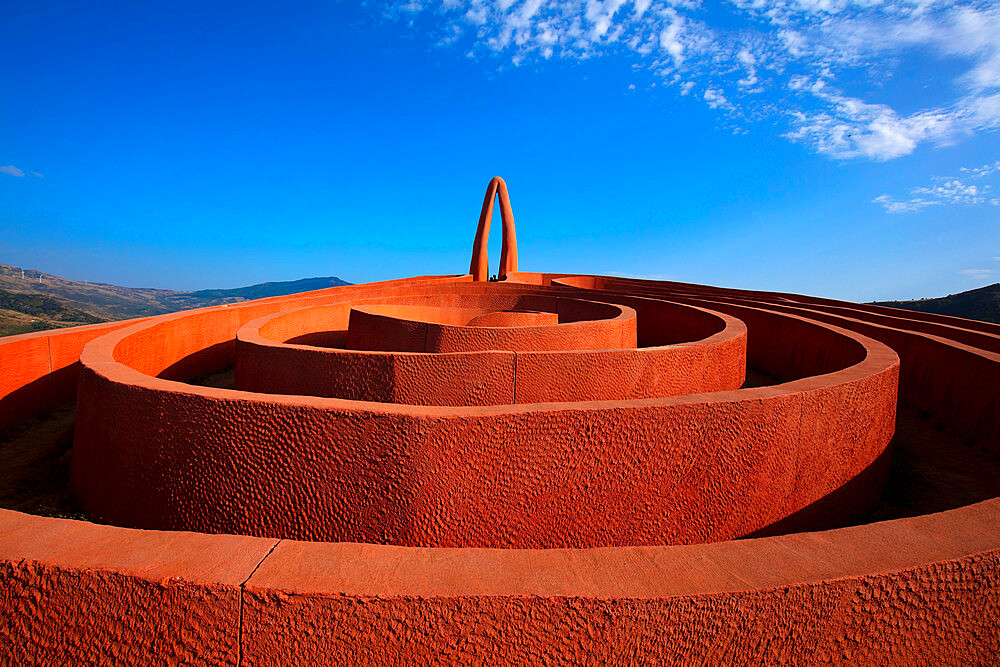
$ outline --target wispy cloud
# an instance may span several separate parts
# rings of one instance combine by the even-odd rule
[[[975,178],[979,178],[991,175],[1000,171],[1000,160],[994,163],[975,168],[966,168],[964,167],[959,170],[963,173],[967,174]]]
[[[987,280],[993,273],[993,271],[989,269],[967,269],[959,271],[960,274],[968,276],[976,280]]]
[[[995,198],[987,198],[987,193],[991,190],[990,186],[980,186],[964,183],[955,178],[927,187],[914,188],[913,193],[932,197],[936,200],[945,203],[974,205],[988,202],[996,207],[1000,202]]]
[[[777,120],[787,125],[783,136],[836,159],[890,160],[913,152],[920,144],[943,145],[968,135],[1000,129],[1000,9],[994,0],[733,0],[707,8],[702,0],[458,0],[415,1],[393,3],[385,15],[398,17],[426,13],[437,27],[436,43],[459,44],[462,53],[495,58],[501,67],[508,63],[518,66],[554,58],[582,60],[609,53],[625,56],[684,95],[696,87],[703,102],[741,127],[758,120]],[[948,80],[933,81],[936,97],[924,108],[904,112],[879,99],[881,86],[891,78],[896,63],[910,55],[929,61],[947,59],[959,68]]]
[[[18,178],[23,178],[27,176],[31,176],[39,178],[43,178],[41,173],[30,171],[26,171],[13,165],[7,165],[3,166],[0,166],[0,173],[1,173]]]
[[[890,213],[910,213],[919,211],[927,207],[940,204],[942,202],[928,200],[917,197],[905,200],[896,200],[887,195],[880,195],[873,200],[873,203],[877,203],[881,205]]]
[[[994,193],[992,183],[969,183],[957,177],[938,177],[933,179],[931,185],[916,187],[910,190],[910,198],[899,200],[885,194],[876,197],[873,202],[881,205],[890,213],[909,213],[919,211],[929,206],[948,204],[1000,206],[1000,199]],[[982,181],[995,174],[1000,173],[1000,162],[975,168],[960,168],[964,179]]]

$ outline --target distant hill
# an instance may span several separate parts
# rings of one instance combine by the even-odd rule
[[[277,296],[281,296],[351,284],[336,277],[324,277],[322,278],[309,278],[283,282],[268,282],[241,288],[225,289],[215,289],[174,293],[162,298],[162,302],[174,306],[172,310],[179,310]]]
[[[939,314],[978,320],[1000,324],[1000,282],[984,287],[938,298],[933,298],[905,301],[873,302],[878,305],[922,312]]]
[[[58,300],[48,296],[37,294],[21,294],[0,290],[0,336],[20,334],[47,329],[97,323],[104,321],[103,319],[77,309],[68,307]]]
[[[170,290],[131,288],[101,283],[77,281],[14,266],[0,265],[0,289],[13,293],[45,295],[58,300],[68,307],[77,309],[105,320],[123,319],[169,312],[170,308],[161,302],[162,298],[177,293]]]
[[[282,282],[272,282],[232,289],[216,289],[187,292],[147,288],[133,288],[101,283],[77,281],[14,266],[0,265],[0,336],[52,328],[155,315],[182,310],[284,295],[351,284],[336,277],[311,278]]]

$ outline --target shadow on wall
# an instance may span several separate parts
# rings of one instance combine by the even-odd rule
[[[207,347],[178,360],[156,375],[160,378],[184,382],[195,378],[211,375],[232,366],[235,354],[235,340],[230,340]]]
[[[746,536],[748,538],[764,537],[804,531],[820,531],[867,522],[857,520],[866,514],[870,507],[870,499],[874,490],[881,488],[885,491],[884,484],[892,484],[889,475],[892,453],[897,444],[894,437],[893,443],[870,465],[863,471],[841,487],[829,493],[819,500],[775,523]]]
[[[303,334],[288,339],[282,342],[289,344],[307,345],[316,347],[346,349],[348,331],[344,330],[336,331],[323,331]]]

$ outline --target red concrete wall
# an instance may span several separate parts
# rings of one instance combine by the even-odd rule
[[[494,326],[505,327],[554,325],[559,323],[558,313],[553,313],[537,311],[525,311],[510,310],[483,314],[470,319],[466,326]]]
[[[101,335],[140,320],[129,322],[117,322],[11,336],[0,340],[0,431],[74,400],[77,386],[78,360],[84,344]]]
[[[720,663],[822,661],[867,664],[990,664],[1000,649],[996,627],[1000,609],[1000,500],[994,499],[951,511],[843,529],[695,545],[558,550],[421,549],[132,530],[0,511],[0,655],[13,664],[227,662],[240,664],[438,662],[518,663],[569,660],[630,664],[640,661]],[[609,285],[626,291],[587,298],[632,300],[683,295],[748,321],[751,358],[775,364],[791,382],[738,393],[758,407],[775,396],[799,396],[799,421],[813,431],[804,438],[846,437],[823,409],[824,393],[842,391],[854,397],[881,393],[878,372],[851,389],[829,374],[804,375],[857,357],[848,344],[833,356],[802,348],[793,364],[770,354],[765,337],[753,331],[798,314],[884,340],[903,357],[901,390],[915,402],[928,395],[927,408],[947,426],[966,429],[982,445],[996,449],[1000,410],[990,410],[1000,360],[963,334],[961,343],[909,323],[934,323],[989,334],[989,328],[906,314],[893,321],[865,319],[889,311],[797,297],[623,281]],[[165,432],[106,418],[94,442],[105,444],[187,430],[228,413],[255,424],[258,412],[306,447],[327,437],[309,418],[309,402],[198,388],[141,374],[112,360],[93,364],[93,378],[124,373],[106,399],[115,410],[129,404],[151,416],[162,410],[174,420]],[[10,420],[28,416],[61,395],[42,393],[19,413],[7,399],[52,380],[44,350],[20,337],[0,342],[3,370],[0,405]],[[812,448],[798,451],[789,497],[799,503],[836,485],[849,470],[844,453],[865,442],[863,426],[850,432],[827,461],[812,458]],[[260,460],[254,442],[261,434],[224,426],[215,440],[252,441],[247,450],[218,455],[213,441],[187,443],[187,457],[147,448],[149,466],[198,466],[203,456],[222,469]],[[155,334],[165,358],[143,361],[160,374],[198,352],[198,345],[224,345],[257,310],[220,323],[226,330],[192,343]],[[441,428],[434,408],[410,408],[426,418],[420,434]],[[377,442],[386,419],[379,418],[357,433]],[[549,285],[553,276],[512,274],[537,286]],[[239,497],[224,505],[232,516],[244,511]],[[310,298],[342,300],[344,292],[329,290]],[[349,293],[356,299],[376,294],[367,285]],[[205,413],[174,409],[190,399]],[[862,401],[846,421],[866,417]],[[273,312],[306,304],[290,298]],[[406,290],[438,289],[412,283]],[[125,471],[141,481],[142,469]],[[151,494],[168,493],[152,483]],[[829,460],[838,470],[828,478]]]
[[[666,346],[594,351],[512,352],[471,352],[432,354],[321,349],[275,342],[312,336],[318,327],[341,327],[348,304],[307,307],[252,321],[237,331],[236,387],[243,391],[314,396],[423,405],[499,405],[513,403],[651,398],[737,389],[745,378],[746,328],[741,321],[700,309],[659,302],[642,303],[641,328],[648,317],[668,327],[660,336],[678,342],[677,329],[696,335],[710,333],[707,337]],[[405,328],[399,328],[392,337],[406,339]],[[411,337],[423,343],[423,334]],[[403,325],[417,322],[398,320]]]
[[[215,340],[184,333],[209,317],[212,332],[260,309],[252,305],[220,315],[209,313],[165,319],[148,328],[125,331],[97,340],[84,351],[73,470],[74,485],[82,503],[96,519],[125,526],[233,532],[276,537],[385,542],[415,546],[574,547],[702,542],[744,536],[788,517],[872,467],[889,443],[894,421],[897,363],[895,353],[875,341],[789,316],[755,310],[760,346],[770,341],[790,355],[774,352],[798,382],[779,387],[631,402],[526,405],[520,408],[421,408],[351,403],[334,399],[256,395],[180,386],[149,377],[145,351],[158,346],[161,357],[171,358],[160,340],[212,345]],[[548,369],[573,387],[572,368]],[[875,483],[862,490],[869,500],[879,492]],[[138,368],[131,367],[130,350],[140,350]],[[843,369],[822,379],[808,376],[832,371],[841,362]],[[529,363],[526,376],[545,373]],[[810,352],[811,340],[825,349]]]
[[[465,299],[463,308],[444,308],[439,306],[400,304],[358,305],[351,309],[347,340],[348,349],[438,353],[496,350],[522,351],[543,350],[588,350],[634,348],[636,344],[636,312],[625,306],[573,300],[534,297],[514,300],[520,308],[526,303],[558,315],[560,323],[552,325],[494,327],[466,327],[470,320],[508,307],[511,300],[503,295]],[[425,303],[436,303],[434,297]]]
[[[0,509],[0,663],[7,665],[59,664],[236,664],[239,654],[242,585],[274,545],[274,541],[245,537],[132,531],[81,522],[37,517]]]
[[[503,664],[562,661],[611,663],[702,661],[715,663],[844,662],[859,664],[990,664],[1000,647],[995,625],[1000,609],[1000,503],[989,501],[945,513],[839,530],[685,547],[542,551],[454,549],[417,550],[375,545],[315,543],[125,529],[0,512],[0,652],[12,664],[174,663],[270,665],[450,662]]]
[[[997,371],[1000,353],[988,351],[989,344],[980,348],[924,332],[923,325],[915,331],[899,330],[885,324],[877,324],[819,310],[815,307],[795,308],[784,306],[782,310],[793,312],[855,330],[892,346],[901,358],[900,397],[905,403],[942,419],[953,429],[975,440],[996,453],[1000,453],[1000,425],[996,417],[1000,412],[1000,375]]]
[[[996,504],[916,520],[904,528],[896,522],[818,533],[686,547],[553,551],[436,550],[421,560],[393,547],[282,542],[247,583],[244,605],[246,664],[271,665],[314,662],[380,664],[389,661],[420,662],[428,658],[449,663],[480,662],[514,664],[558,662],[615,664],[662,663],[760,664],[829,662],[855,664],[990,664],[1000,645],[994,623],[1000,610],[1000,557],[987,533],[1000,528]],[[965,525],[975,537],[951,532]]]
[[[891,346],[901,357],[900,399],[906,404],[933,415],[955,430],[994,452],[1000,452],[1000,376],[997,370],[1000,359],[1000,353],[994,352],[997,336],[980,330],[991,328],[976,323],[975,331],[953,334],[955,318],[945,318],[949,326],[929,325],[921,318],[910,329],[905,318],[909,311],[880,308],[870,315],[870,307],[805,297],[794,301],[787,295],[774,295],[767,293],[748,293],[697,286],[658,288],[647,285],[640,291],[697,305],[701,304],[738,315],[741,311],[739,304],[765,307],[779,312],[796,314],[856,331]],[[767,363],[757,354],[751,333],[748,354],[749,364],[759,366]],[[619,280],[617,289],[634,291],[635,286]],[[882,313],[889,310],[894,316],[887,319]],[[601,283],[609,287],[609,280]]]
[[[443,355],[361,352],[286,345],[245,339],[237,341],[235,363],[235,387],[242,391],[264,393],[317,396],[362,401],[419,405],[502,405],[514,402],[515,353],[489,351]]]

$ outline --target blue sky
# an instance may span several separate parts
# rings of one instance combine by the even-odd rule
[[[463,273],[468,265],[481,199],[490,176],[502,175],[511,189],[522,269],[628,275],[863,300],[937,296],[1000,281],[1000,10],[995,2],[799,0],[584,2],[412,0],[404,3],[2,3],[0,37],[6,57],[0,72],[0,261],[78,279],[178,289],[221,287],[322,275],[360,282],[431,273]],[[499,233],[490,241],[493,266],[499,256]]]

